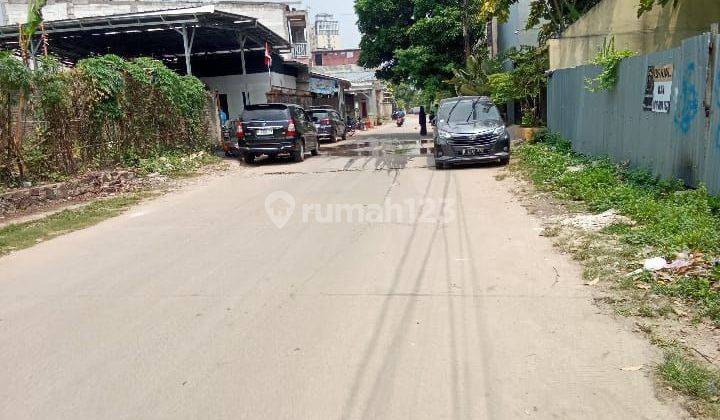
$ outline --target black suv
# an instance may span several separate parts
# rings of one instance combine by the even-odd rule
[[[339,113],[330,107],[311,107],[308,112],[311,116],[312,120],[315,124],[318,134],[321,139],[325,138],[329,140],[334,143],[339,135],[344,141],[347,137],[347,125]]]
[[[313,156],[317,155],[320,147],[316,130],[311,118],[302,107],[292,104],[259,104],[246,106],[239,120],[235,124],[236,135],[238,139],[238,148],[245,162],[249,164],[253,163],[256,157],[262,155],[273,157],[280,155],[290,155],[295,162],[303,161],[306,153],[309,150]]]
[[[498,162],[505,165],[510,159],[510,138],[499,112],[488,97],[456,97],[441,101],[437,115],[434,131],[435,168],[442,169],[453,164],[469,164],[485,162]]]

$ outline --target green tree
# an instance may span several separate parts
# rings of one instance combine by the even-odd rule
[[[642,16],[645,13],[651,10],[656,4],[664,7],[672,2],[673,7],[677,7],[679,3],[679,0],[640,0],[640,4],[638,10],[638,17]]]
[[[447,82],[454,86],[457,94],[470,96],[479,95],[487,96],[491,94],[491,88],[489,82],[491,76],[502,72],[502,58],[490,58],[487,49],[483,48],[468,58],[464,67],[453,71],[454,77]]]
[[[378,76],[396,83],[407,82],[420,89],[426,97],[435,97],[451,90],[447,80],[453,77],[453,70],[463,65],[467,48],[471,50],[482,34],[483,24],[479,17],[479,0],[357,0],[355,6],[358,17],[358,26],[362,34],[360,64],[370,68],[378,68]]]
[[[403,109],[411,108],[422,104],[421,96],[421,92],[417,90],[414,86],[407,83],[397,83],[399,84],[392,83],[389,87],[395,98],[399,107]]]

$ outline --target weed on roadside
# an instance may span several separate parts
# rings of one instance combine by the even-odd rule
[[[176,178],[189,176],[194,174],[203,166],[222,161],[218,157],[204,151],[201,151],[189,154],[187,152],[177,151],[163,153],[149,158],[139,159],[135,162],[135,166],[139,169],[140,174],[145,175],[155,173]]]
[[[720,269],[714,269],[700,276],[696,274],[679,276],[673,281],[658,281],[647,273],[639,274],[644,278],[617,276],[623,271],[633,271],[648,252],[672,260],[677,254],[692,251],[708,256],[720,255],[720,199],[709,194],[705,188],[687,189],[681,183],[660,180],[645,171],[633,170],[614,164],[606,159],[595,159],[573,153],[568,142],[555,133],[545,132],[539,135],[536,143],[523,145],[515,149],[520,161],[516,168],[534,182],[536,186],[576,206],[581,205],[589,212],[603,212],[613,208],[634,223],[615,223],[603,228],[599,233],[580,233],[572,240],[566,240],[565,249],[586,266],[586,277],[608,279],[614,276],[618,287],[627,290],[640,286],[658,294],[683,299],[695,306],[699,314],[720,323]]]
[[[546,133],[539,136],[537,144],[524,144],[515,150],[520,159],[520,170],[532,180],[539,188],[551,191],[558,196],[571,202],[582,202],[590,211],[599,212],[614,209],[638,223],[634,226],[618,226],[610,228],[629,244],[642,246],[647,245],[666,255],[687,250],[695,250],[707,253],[720,253],[720,207],[718,198],[710,195],[704,187],[693,190],[685,189],[681,183],[662,181],[645,172],[615,165],[607,159],[593,159],[572,153],[568,142],[553,133]]]
[[[716,418],[720,415],[720,406],[718,402],[720,395],[720,372],[708,368],[689,358],[678,348],[671,348],[665,354],[664,360],[658,367],[659,376],[671,387],[697,400],[694,409],[698,414]]]
[[[9,225],[0,229],[0,256],[13,251],[30,247],[38,243],[72,231],[78,230],[98,223],[104,220],[118,215],[147,196],[142,194],[130,194],[96,201],[80,208],[66,210],[35,221]]]
[[[720,376],[708,358],[708,366],[687,357],[679,343],[687,342],[689,330],[701,335],[692,325],[708,320],[720,327],[720,201],[703,187],[688,189],[681,183],[660,180],[646,171],[634,170],[606,159],[589,157],[573,153],[570,143],[557,134],[545,132],[537,137],[535,143],[522,145],[516,148],[516,160],[511,169],[533,182],[536,190],[560,200],[567,213],[603,213],[611,209],[623,219],[594,230],[562,225],[555,220],[546,228],[555,238],[555,244],[578,260],[584,267],[583,279],[587,285],[601,288],[605,296],[595,299],[599,304],[607,304],[616,315],[634,318],[645,326],[639,330],[646,333],[653,344],[668,350],[665,359],[658,369],[659,376],[675,390],[687,395],[694,401],[692,411],[701,416],[720,418],[719,392]],[[650,257],[659,257],[678,262],[678,269],[662,269],[654,272],[642,270],[644,260]],[[669,325],[678,326],[679,334]]]

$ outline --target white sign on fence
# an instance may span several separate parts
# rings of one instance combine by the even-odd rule
[[[645,110],[660,113],[669,113],[671,102],[673,71],[673,65],[666,65],[661,67],[652,66],[648,68],[648,88],[652,87],[652,98],[651,103],[647,106],[650,99],[650,92],[646,91]]]

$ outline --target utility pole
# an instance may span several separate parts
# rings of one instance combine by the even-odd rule
[[[471,48],[469,28],[469,21],[468,17],[470,13],[468,9],[468,0],[463,0],[463,11],[462,9],[463,16],[462,20],[463,30],[464,52],[466,62],[471,53]]]

